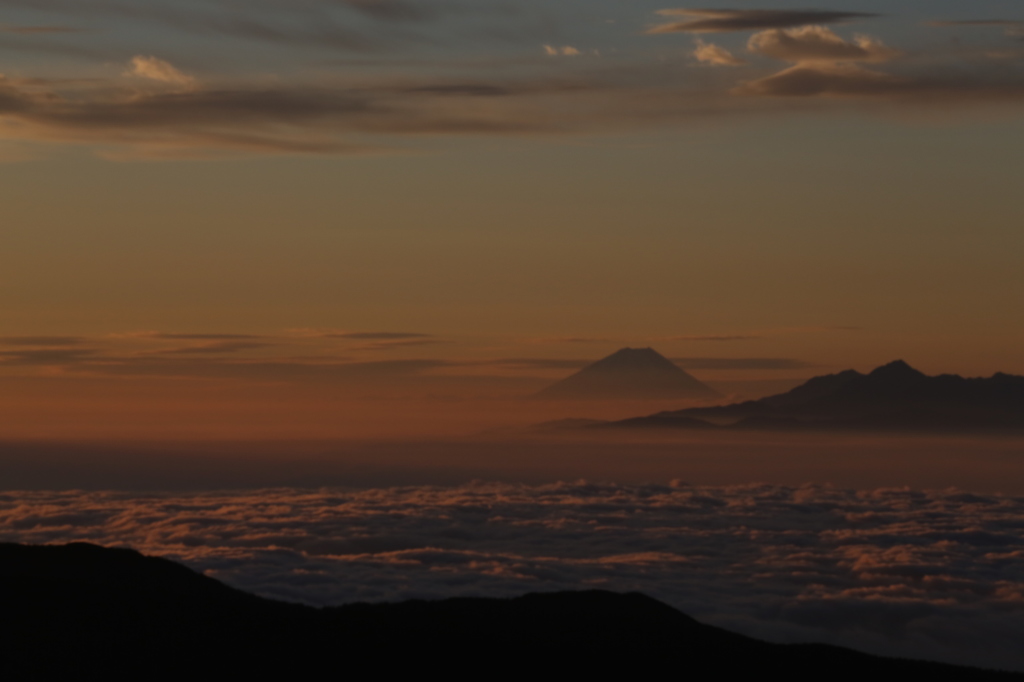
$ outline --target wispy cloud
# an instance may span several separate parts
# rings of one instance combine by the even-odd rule
[[[429,334],[405,332],[388,332],[338,332],[326,333],[322,335],[325,338],[332,338],[362,340],[392,341],[397,340],[428,339],[433,336]]]
[[[697,341],[720,342],[728,342],[754,340],[763,338],[759,335],[744,334],[746,335],[685,335],[670,337],[666,340],[673,341]]]
[[[196,357],[180,358],[145,356],[126,357],[106,357],[87,364],[79,364],[76,368],[78,372],[98,376],[194,378],[252,381],[290,381],[322,383],[394,379],[416,376],[428,370],[448,366],[443,360],[417,359],[368,362],[322,361],[304,358],[255,360],[249,359],[232,360]]]
[[[927,22],[925,25],[932,27],[993,27],[1002,28],[1006,36],[1013,38],[1024,39],[1024,20],[986,19],[979,20],[938,20]]]
[[[571,46],[561,46],[561,47],[549,45],[544,45],[543,48],[545,52],[548,56],[577,56],[581,54],[580,50]]]
[[[718,45],[705,42],[702,40],[697,40],[693,55],[699,62],[715,66],[741,66],[747,63],[746,61],[734,55],[727,49]]]
[[[170,355],[192,355],[215,354],[229,354],[269,347],[276,345],[262,342],[246,341],[216,341],[197,345],[156,351],[155,354]]]
[[[730,31],[756,31],[747,46],[751,59],[710,42],[697,42],[690,65],[736,66],[742,82],[727,82],[725,74],[689,79],[678,67],[643,57],[630,66],[538,57],[538,44],[561,58],[583,50],[538,34],[530,37],[513,69],[467,72],[465,59],[458,69],[405,69],[416,60],[408,58],[393,69],[356,73],[306,70],[294,77],[216,73],[213,63],[201,67],[202,80],[185,71],[176,55],[133,50],[129,70],[88,81],[0,78],[0,132],[10,140],[85,145],[111,159],[201,158],[255,154],[328,155],[383,153],[441,136],[566,136],[684,126],[694,121],[823,107],[820,102],[799,103],[800,99],[828,96],[929,106],[1024,99],[1024,76],[1001,61],[899,57],[900,51],[867,36],[842,37],[824,26],[874,16],[866,13],[817,10],[740,10],[666,9],[662,15],[685,18],[654,32],[712,33]],[[305,14],[276,3],[261,3],[254,19],[225,13],[215,3],[199,3],[187,11],[170,4],[83,3],[130,20],[160,21],[170,29],[220,35],[233,32],[302,47],[317,44],[310,33],[354,30],[362,36],[371,25],[370,43],[386,23],[388,35],[404,33],[414,14],[405,4],[366,2],[301,5]],[[332,9],[376,17],[349,30],[336,16],[319,22],[317,12]],[[40,8],[78,16],[83,7],[63,0],[46,0]],[[758,57],[786,61],[789,66],[773,75],[762,69]],[[60,49],[82,50],[83,45],[69,39]],[[407,47],[429,45],[405,35]],[[292,19],[271,22],[281,11]],[[94,40],[89,49],[108,49]],[[24,8],[22,0],[4,0]]]
[[[670,359],[684,369],[693,370],[789,370],[813,368],[814,364],[790,358],[706,358],[684,357]]]
[[[23,346],[67,346],[80,345],[89,341],[85,337],[75,336],[10,336],[6,337],[0,337],[0,344],[4,345]]]
[[[11,351],[0,351],[0,364],[18,366],[61,366],[78,364],[90,359],[98,353],[96,349],[78,348],[47,348],[38,349]]]
[[[337,0],[342,4],[375,19],[393,22],[419,22],[429,20],[435,17],[444,10],[452,10],[456,6],[452,3],[448,3],[447,7],[442,3],[433,3],[429,6],[422,2],[412,2],[405,0]]]
[[[268,338],[260,335],[225,333],[175,333],[153,332],[145,332],[140,334],[133,334],[130,336],[136,336],[156,339],[175,340],[238,340],[257,339]]]
[[[544,337],[531,339],[527,342],[539,344],[585,344],[608,343],[616,342],[616,340],[607,338],[593,337],[565,336],[567,337]]]
[[[137,55],[132,58],[127,75],[135,76],[147,79],[192,89],[196,84],[195,78],[182,72],[168,62],[152,56]]]
[[[880,64],[897,60],[902,53],[869,36],[859,35],[848,41],[824,26],[809,26],[793,29],[764,31],[752,36],[747,47],[753,53],[793,63],[790,67],[771,75],[742,84],[733,91],[737,94],[795,98],[804,97],[822,97],[876,99],[908,104],[951,104],[1005,101],[1024,98],[1024,80],[1004,72],[997,77],[980,72],[970,74],[960,69],[950,69],[944,73],[933,65],[916,73],[909,65],[896,73],[864,67],[863,63]]]
[[[428,338],[412,338],[408,339],[384,340],[352,347],[351,350],[356,351],[383,351],[399,349],[411,347],[418,347],[441,344],[445,342],[438,339]]]
[[[1024,25],[1024,21],[1020,20],[992,19],[982,19],[980,20],[935,20],[926,22],[925,26],[936,27],[978,26],[1012,27]]]
[[[18,25],[0,24],[0,32],[22,35],[65,34],[83,32],[83,29],[66,26],[52,25]]]
[[[828,28],[821,26],[807,26],[788,30],[776,29],[757,33],[750,38],[747,45],[749,52],[785,61],[796,62],[883,62],[891,60],[899,56],[900,52],[886,46],[880,41],[868,36],[858,35],[851,41],[845,40]]]
[[[504,358],[484,362],[479,364],[488,364],[497,366],[514,368],[519,369],[539,370],[558,369],[579,369],[591,364],[592,360],[549,358]]]
[[[844,23],[854,20],[874,17],[879,15],[868,13],[821,10],[762,10],[746,9],[742,10],[726,9],[662,9],[657,14],[668,17],[681,16],[689,19],[657,25],[647,31],[651,34],[678,33],[715,33],[759,30],[773,28],[787,28],[812,24],[821,24]]]

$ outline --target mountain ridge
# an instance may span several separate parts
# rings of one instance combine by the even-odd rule
[[[952,374],[929,376],[915,369],[903,360],[896,360],[865,374],[852,369],[833,374],[817,376],[786,392],[763,398],[718,406],[688,408],[601,424],[599,428],[612,427],[690,428],[710,426],[728,428],[921,430],[926,431],[1024,431],[1024,377],[998,372],[987,378],[966,378]]]
[[[535,593],[509,599],[466,598],[318,608],[269,600],[234,589],[166,559],[82,543],[36,546],[0,543],[0,602],[4,609],[0,625],[7,671],[30,672],[30,677],[87,672],[128,673],[171,679],[186,673],[312,674],[341,665],[347,670],[423,671],[424,666],[442,666],[452,677],[467,679],[495,666],[520,672],[569,669],[599,672],[611,669],[654,673],[682,663],[695,669],[737,674],[784,673],[797,680],[819,680],[822,669],[840,669],[859,674],[929,675],[936,679],[1021,680],[1024,675],[922,661],[879,657],[825,644],[772,644],[703,624],[669,606],[638,593],[621,594],[599,591]]]

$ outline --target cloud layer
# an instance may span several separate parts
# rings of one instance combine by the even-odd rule
[[[710,622],[771,639],[831,641],[883,653],[1024,669],[1019,643],[1024,631],[1024,498],[900,489],[854,491],[812,486],[798,488],[764,485],[726,487],[601,485],[581,483],[531,486],[475,484],[457,488],[414,487],[353,491],[284,489],[174,496],[68,492],[7,493],[0,495],[0,535],[4,540],[39,543],[86,540],[175,558],[239,587],[268,596],[318,604],[472,595],[512,595],[528,591],[587,588],[644,591]]]
[[[878,15],[865,13],[822,10],[768,10],[700,9],[665,9],[657,13],[663,16],[674,16],[693,17],[684,21],[678,21],[658,25],[650,29],[649,33],[656,34],[684,32],[689,33],[718,33],[794,27],[812,24],[844,23],[856,19],[873,17]]]
[[[783,30],[778,29],[759,32],[752,36],[748,42],[748,51],[784,61],[799,62],[886,62],[898,56],[899,52],[887,47],[877,40],[868,36],[857,35],[852,42],[845,40],[828,28],[821,26],[805,26],[797,29]]]
[[[293,3],[251,0],[244,16],[219,2],[173,3],[160,0],[145,4],[84,0],[0,0],[0,6],[40,15],[37,23],[3,29],[8,49],[60,57],[66,74],[27,58],[18,73],[47,72],[52,76],[0,77],[0,140],[86,145],[108,159],[200,158],[254,154],[371,154],[420,145],[440,136],[556,136],[638,131],[734,116],[764,115],[797,110],[821,110],[820,99],[873,101],[930,107],[974,102],[999,103],[1024,99],[1024,79],[1016,65],[1021,55],[995,44],[967,55],[951,47],[931,46],[905,60],[900,51],[865,35],[841,36],[827,27],[873,17],[870,13],[832,10],[664,9],[658,15],[674,19],[639,35],[623,33],[618,20],[579,15],[564,7],[527,3],[513,12],[499,2],[430,4],[397,0],[348,0]],[[722,45],[699,41],[686,58],[673,63],[657,50],[672,38],[650,34],[724,34],[753,32],[747,47],[750,58]],[[931,23],[953,28],[993,24],[1013,33],[1021,27],[1012,21],[982,19]],[[737,77],[690,73],[687,67],[730,66]],[[760,58],[786,61],[791,66],[771,75]],[[102,31],[88,27],[99,17],[105,22]],[[864,67],[886,62],[888,71]]]

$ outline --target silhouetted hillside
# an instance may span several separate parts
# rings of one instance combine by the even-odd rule
[[[635,349],[623,348],[543,390],[537,397],[560,399],[695,399],[720,397],[719,393],[696,379],[666,358],[650,348]]]
[[[1024,377],[998,373],[989,378],[965,378],[955,375],[927,376],[899,360],[864,374],[852,370],[813,378],[788,392],[766,398],[723,406],[685,409],[625,420],[603,425],[615,427],[684,428],[706,428],[710,425],[735,429],[844,429],[934,431],[1024,431]]]
[[[130,550],[102,548],[80,543],[63,546],[0,545],[0,601],[5,672],[14,679],[41,679],[94,672],[157,679],[176,677],[299,675],[418,674],[434,671],[456,679],[499,676],[512,672],[537,676],[571,673],[623,672],[653,674],[675,669],[688,676],[786,675],[787,679],[816,680],[839,673],[846,680],[858,675],[926,675],[930,679],[999,680],[1023,679],[1024,675],[992,672],[933,663],[880,658],[826,645],[781,645],[765,643],[702,624],[661,603],[639,594],[617,594],[597,591],[532,594],[511,600],[470,598],[381,604],[359,604],[323,609],[271,601],[240,592],[169,561],[143,556]]]

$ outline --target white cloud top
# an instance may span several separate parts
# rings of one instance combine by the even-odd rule
[[[693,55],[700,62],[714,66],[740,66],[746,63],[743,59],[739,58],[734,55],[727,49],[715,44],[707,43],[701,40],[697,40]]]
[[[131,60],[128,74],[134,76],[185,87],[194,87],[196,83],[194,78],[180,71],[168,62],[152,56],[136,55]]]

